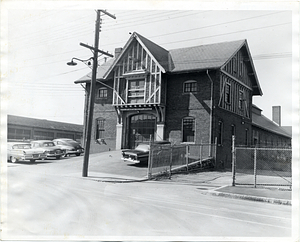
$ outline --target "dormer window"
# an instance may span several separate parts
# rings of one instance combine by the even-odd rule
[[[193,80],[189,80],[189,81],[184,82],[183,91],[185,93],[197,92],[197,82]]]

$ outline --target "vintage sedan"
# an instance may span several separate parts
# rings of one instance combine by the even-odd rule
[[[72,155],[80,156],[84,151],[83,147],[76,141],[72,139],[64,138],[60,138],[58,139],[54,139],[53,141],[57,147],[58,147],[64,151],[65,155],[65,156]]]
[[[43,151],[41,151],[35,150],[31,148],[31,144],[29,143],[8,142],[7,153],[7,160],[10,162],[14,163],[20,161],[27,161],[34,162],[37,160],[42,160],[46,158],[46,156]]]
[[[122,158],[120,158],[124,161],[130,162],[138,164],[138,163],[143,164],[147,164],[148,162],[149,156],[150,144],[148,143],[141,143],[134,149],[128,149],[122,150]],[[155,141],[154,144],[161,145],[170,145],[170,142],[168,141]]]
[[[63,150],[56,146],[53,141],[49,140],[36,140],[31,142],[32,149],[39,151],[41,151],[45,153],[47,158],[53,158],[60,159],[64,154]]]

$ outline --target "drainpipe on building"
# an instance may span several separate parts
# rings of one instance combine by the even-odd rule
[[[209,142],[212,143],[212,120],[213,104],[213,82],[209,74],[208,68],[206,72],[206,73],[211,83],[211,103],[210,118],[210,129],[209,138]],[[211,157],[212,155],[211,148],[211,144],[209,147],[209,153]]]

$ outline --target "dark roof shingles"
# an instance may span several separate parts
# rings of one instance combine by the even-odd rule
[[[252,124],[262,129],[264,129],[277,134],[285,136],[291,138],[291,135],[287,132],[281,127],[276,124],[272,121],[263,115],[258,115],[254,113],[252,113]]]

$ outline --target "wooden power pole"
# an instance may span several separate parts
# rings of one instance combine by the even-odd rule
[[[98,49],[99,47],[99,36],[101,20],[101,12],[115,19],[116,17],[113,15],[109,13],[104,10],[97,10],[97,17],[95,27],[95,36],[94,47],[89,46],[81,43],[79,44],[90,49],[93,51],[93,62],[92,77],[90,87],[89,99],[87,112],[87,119],[85,125],[86,125],[85,130],[85,148],[83,165],[82,176],[87,178],[88,174],[88,168],[90,149],[91,140],[92,132],[93,119],[94,107],[95,97],[96,79],[98,63],[98,53],[101,53],[108,56],[113,57],[112,55]]]

